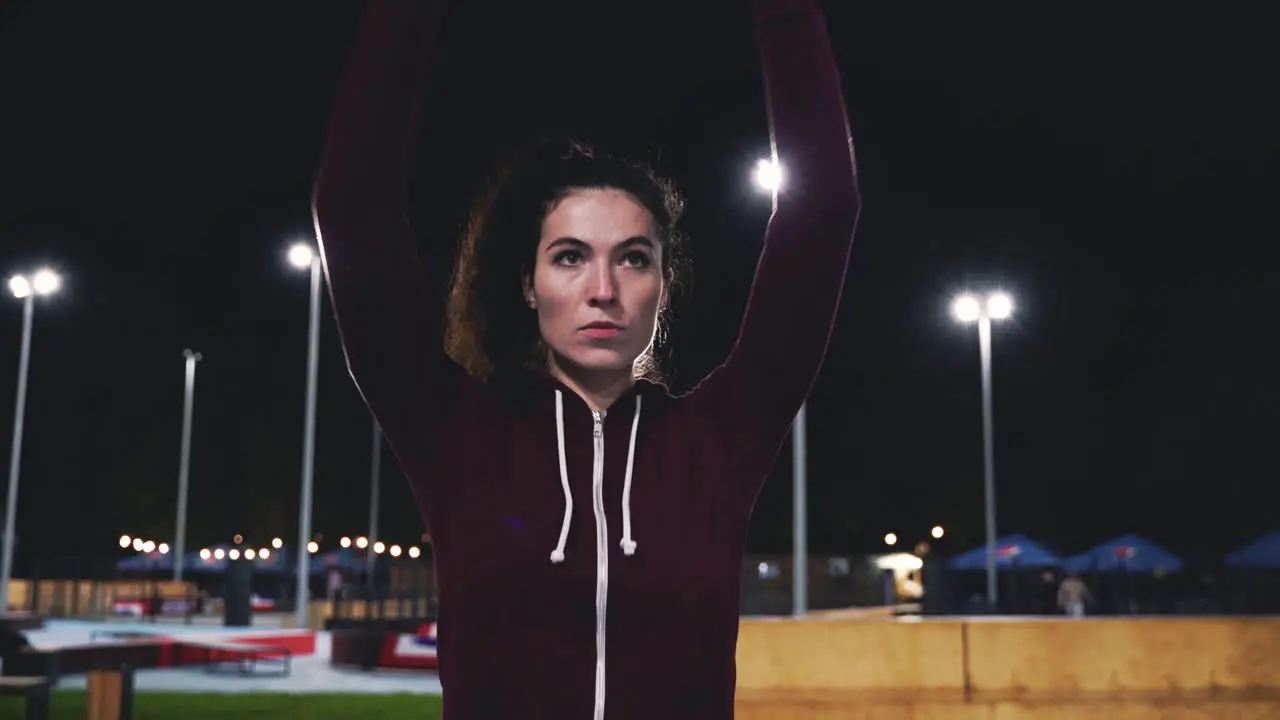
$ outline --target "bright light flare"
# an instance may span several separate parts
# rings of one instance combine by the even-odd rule
[[[393,545],[389,548],[389,552],[391,556],[397,558],[401,556],[402,552],[401,546],[397,545]]]
[[[886,545],[891,546],[895,545],[898,541],[896,534],[891,532],[892,533],[887,533],[884,537],[884,541]]]
[[[35,273],[31,283],[35,292],[40,295],[48,295],[58,291],[61,286],[61,279],[59,275],[50,269],[41,269]]]
[[[774,159],[760,159],[757,164],[754,174],[754,180],[758,188],[766,192],[775,193],[780,189],[783,181],[783,169]]]
[[[306,269],[310,267],[316,254],[310,245],[303,243],[296,243],[288,250],[288,260],[291,265],[299,269]]]
[[[8,282],[9,291],[16,299],[22,299],[35,295],[49,295],[57,292],[61,286],[61,278],[57,273],[49,269],[40,269],[33,276],[19,275],[12,276]]]
[[[128,535],[122,535],[119,539],[119,544],[120,548],[125,549],[129,548],[132,542],[132,538]]]
[[[382,554],[385,552],[386,548],[385,544],[380,541],[374,543],[373,549],[376,554]]]
[[[166,543],[163,542],[158,545],[157,550],[160,554],[168,554],[170,550],[170,546]]]
[[[369,540],[365,537],[361,536],[355,540],[355,544],[357,548],[362,550],[367,548],[369,544]]]
[[[981,306],[977,297],[970,294],[965,294],[956,298],[952,305],[952,312],[954,316],[958,321],[966,323],[976,321],[979,317],[981,313]]]
[[[935,539],[940,539],[944,537],[945,531],[942,526],[934,526],[931,530],[931,536]]]
[[[410,558],[416,559],[420,556],[421,552],[419,548],[415,546],[409,548],[408,554]]]
[[[951,309],[953,316],[959,321],[965,323],[971,323],[985,316],[987,319],[999,321],[1011,317],[1013,310],[1013,299],[1008,293],[1000,291],[988,294],[984,299],[972,293],[965,293],[956,297],[952,304]]]
[[[1013,302],[1011,297],[1007,293],[1001,292],[997,292],[990,295],[987,300],[987,312],[988,316],[995,320],[1004,320],[1011,316],[1013,308]]]
[[[283,547],[283,542],[281,538],[277,537],[272,540],[271,544],[273,548],[278,550]]]
[[[8,285],[10,291],[13,296],[18,299],[23,299],[32,295],[33,289],[30,281],[24,276],[18,275],[10,278]]]
[[[307,543],[307,552],[310,554],[314,554],[318,552],[319,548],[319,544],[315,541],[311,541]]]

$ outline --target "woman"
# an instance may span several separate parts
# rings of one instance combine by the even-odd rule
[[[688,395],[673,398],[662,385],[640,378],[671,280],[677,209],[663,184],[629,165],[579,152],[525,156],[483,207],[464,244],[448,307],[448,354],[438,330],[443,310],[423,277],[405,219],[405,167],[435,28],[435,6],[422,0],[381,0],[371,3],[341,81],[313,203],[328,281],[351,373],[393,446],[433,536],[439,597],[439,664],[447,718],[699,718],[733,717],[740,566],[751,512],[761,486],[821,364],[839,300],[859,203],[843,102],[822,16],[812,0],[757,0],[754,11],[776,153],[790,173],[771,222],[739,338],[727,361]]]

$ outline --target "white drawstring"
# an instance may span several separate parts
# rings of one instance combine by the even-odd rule
[[[637,395],[629,446],[628,457],[625,474],[622,505],[622,521],[623,533],[620,545],[625,555],[630,556],[634,554],[637,544],[631,537],[631,523],[630,500],[636,440],[641,409],[641,396]]]
[[[565,498],[565,506],[561,530],[557,546],[550,556],[551,563],[562,563],[565,558],[565,550],[572,516],[573,502],[569,483],[565,445],[563,398],[561,391],[556,389],[556,416],[558,451],[561,482]],[[625,555],[630,556],[635,553],[638,544],[632,539],[631,522],[630,498],[633,473],[636,442],[641,411],[641,397],[637,395],[630,437],[627,462],[624,480],[622,507],[622,518],[623,532],[620,544]]]
[[[556,416],[559,462],[561,481],[565,499],[565,505],[562,526],[557,547],[551,554],[550,558],[552,563],[561,563],[565,558],[565,548],[571,520],[573,503],[568,477],[565,446],[562,392],[556,389]]]

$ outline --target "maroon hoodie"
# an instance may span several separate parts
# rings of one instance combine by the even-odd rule
[[[756,496],[821,365],[839,301],[860,205],[844,105],[822,15],[812,0],[756,0],[757,36],[775,150],[788,175],[771,221],[739,337],[726,362],[687,395],[673,398],[662,386],[642,381],[604,412],[594,413],[579,396],[548,376],[505,387],[475,381],[444,354],[440,332],[441,299],[425,280],[406,218],[406,165],[438,14],[433,3],[417,0],[375,0],[363,22],[339,88],[313,203],[329,286],[350,371],[389,439],[432,531],[439,593],[439,664],[447,720],[716,719],[733,717],[740,563]]]

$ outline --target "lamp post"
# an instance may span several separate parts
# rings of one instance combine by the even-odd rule
[[[8,281],[8,288],[13,297],[23,302],[23,320],[18,373],[5,517],[2,560],[0,558],[0,613],[8,612],[16,528],[16,509],[18,497],[21,455],[35,298],[50,295],[58,291],[61,285],[61,280],[58,274],[48,269],[41,269],[31,276],[15,275]]]
[[[202,355],[189,349],[183,351],[185,362],[185,372],[183,418],[180,458],[176,528],[174,547],[173,580],[178,583],[183,580],[187,513],[192,421],[196,364],[202,359]]]
[[[301,550],[307,547],[310,540],[312,511],[319,339],[319,320],[322,279],[322,270],[319,256],[309,244],[299,243],[291,247],[288,254],[289,263],[300,270],[310,269],[310,297],[304,438],[302,466],[301,498],[299,516],[299,536],[297,557],[296,622],[299,628],[306,627],[309,596],[309,555]]]
[[[806,404],[802,404],[796,416],[792,429],[793,499],[793,614],[799,616],[807,614],[807,437]],[[753,178],[758,189],[769,194],[775,205],[778,192],[782,186],[784,178],[784,170],[776,158],[760,159],[756,166]]]
[[[996,517],[991,363],[992,321],[1001,321],[1010,317],[1013,309],[1013,299],[1005,292],[992,292],[983,297],[967,293],[960,295],[953,301],[952,310],[954,316],[960,323],[978,323],[981,373],[983,440],[986,550],[987,600],[989,610],[994,611],[998,601],[996,566],[997,559],[996,536]]]

